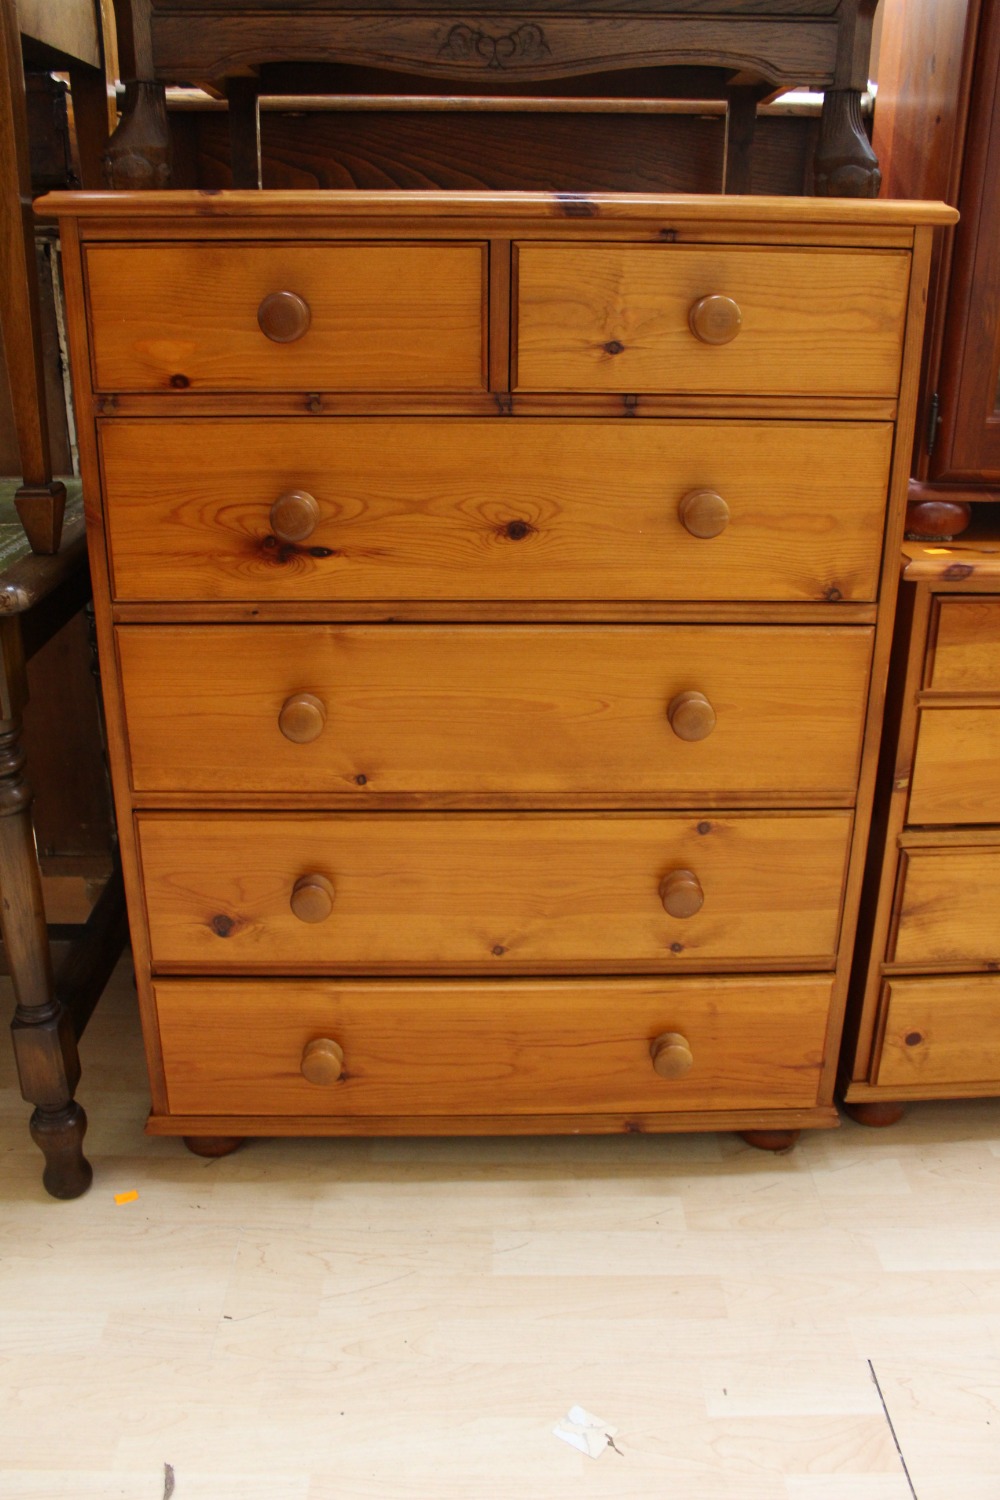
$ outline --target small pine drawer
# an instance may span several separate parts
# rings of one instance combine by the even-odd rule
[[[1000,824],[1000,706],[968,707],[922,707],[920,714],[907,820],[912,825],[963,824]]]
[[[254,969],[391,972],[408,969],[496,973],[549,967],[565,971],[667,969],[688,965],[791,962],[818,968],[830,966],[836,951],[851,820],[846,813],[765,815],[348,814],[274,814],[139,815],[137,824],[154,967],[243,972]]]
[[[886,961],[898,965],[954,964],[969,968],[1000,965],[1000,925],[996,919],[1000,908],[1000,847],[910,847],[903,853],[901,863],[901,888],[898,913]]]
[[[638,392],[671,391],[712,394],[894,396],[898,388],[910,260],[905,252],[613,244],[581,246],[537,243],[520,245],[517,264],[516,389]]]
[[[831,983],[828,975],[632,981],[330,982],[317,981],[159,980],[153,986],[170,1110],[172,1114],[356,1117],[551,1115],[564,1111],[654,1111],[814,1107],[824,1053]]]
[[[96,390],[114,392],[309,391],[481,390],[485,383],[485,247],[480,244],[178,244],[151,246],[94,245],[86,256],[92,338],[92,376]]]
[[[932,1097],[936,1089],[943,1095],[972,1092],[975,1084],[982,1083],[983,1094],[996,1094],[1000,1045],[1000,975],[960,975],[894,978],[885,984],[885,1028],[875,1082],[891,1090],[903,1090],[902,1097]]]
[[[928,688],[935,691],[963,694],[990,694],[1000,698],[1000,599],[993,597],[946,598],[938,599],[936,622],[929,654]]]
[[[452,802],[489,798],[501,805],[704,805],[765,799],[784,805],[851,805],[861,745],[872,631],[865,626],[245,625],[191,625],[121,626],[116,634],[126,701],[133,786],[137,792],[225,793],[237,785],[243,792],[306,793],[354,805],[384,796]]]
[[[516,422],[443,417],[391,419],[104,421],[101,436],[114,593],[121,601],[218,600],[354,601],[359,600],[695,600],[868,601],[875,598],[893,428],[883,423],[611,421],[519,418]]]

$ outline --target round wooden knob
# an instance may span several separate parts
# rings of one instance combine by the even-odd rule
[[[257,318],[260,329],[269,340],[279,343],[290,343],[299,339],[308,331],[311,321],[311,310],[305,299],[295,292],[282,290],[267,295],[259,305]]]
[[[692,536],[707,539],[719,535],[728,525],[730,518],[729,507],[722,496],[710,489],[687,492],[679,502],[678,513],[680,521]]]
[[[317,739],[324,729],[326,718],[326,708],[322,700],[313,694],[302,692],[289,697],[284,703],[279,713],[278,723],[281,733],[291,742],[300,744],[309,743]]]
[[[706,738],[716,726],[716,714],[710,702],[703,693],[696,691],[685,691],[674,697],[667,709],[668,720],[673,731],[679,738],[688,741],[696,741]]]
[[[669,1079],[681,1077],[693,1067],[693,1055],[688,1041],[681,1033],[669,1032],[656,1037],[650,1044],[650,1054],[655,1072],[662,1078]]]
[[[320,1086],[331,1086],[342,1078],[344,1066],[344,1052],[340,1044],[330,1038],[318,1038],[308,1042],[303,1051],[300,1067],[302,1075],[310,1083]]]
[[[307,492],[300,490],[293,490],[278,497],[270,507],[269,518],[271,529],[277,540],[288,543],[296,543],[306,540],[314,531],[320,516],[320,508],[315,498]]]
[[[733,340],[740,331],[742,324],[742,313],[738,304],[728,296],[713,294],[698,299],[691,308],[689,314],[689,323],[691,330],[700,341],[713,345],[723,345]]]
[[[659,893],[665,911],[674,918],[685,919],[691,917],[701,909],[704,903],[704,894],[696,874],[688,869],[676,869],[665,875],[659,884]]]
[[[300,877],[294,884],[290,900],[291,909],[294,915],[303,922],[318,923],[327,919],[333,910],[336,894],[334,885],[328,878],[320,874],[312,873]]]

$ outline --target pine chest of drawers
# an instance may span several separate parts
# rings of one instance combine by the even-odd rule
[[[833,1086],[875,769],[902,514],[910,437],[930,234],[951,212],[929,205],[758,199],[182,192],[60,196],[66,280],[112,760],[152,1091],[150,1129],[219,1152],[246,1135],[742,1129],[759,1143],[784,1144],[799,1127],[834,1124]]]
[[[1000,1094],[1000,682],[1000,534],[981,524],[951,543],[906,542],[894,648],[893,691],[887,712],[860,937],[851,994],[844,1062],[844,1096],[849,1112],[865,1124],[891,1124],[902,1115],[905,1101]]]

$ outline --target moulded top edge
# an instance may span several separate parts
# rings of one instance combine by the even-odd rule
[[[573,220],[739,224],[861,225],[874,227],[956,223],[958,211],[939,201],[887,200],[693,194],[569,193],[422,190],[406,191],[309,190],[203,190],[51,192],[35,202],[35,212],[44,217],[79,217],[130,221],[179,217],[205,220],[235,218],[248,220],[286,217],[345,221],[389,218],[436,221],[473,219],[566,221]]]

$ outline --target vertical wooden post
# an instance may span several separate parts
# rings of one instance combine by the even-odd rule
[[[23,774],[25,756],[21,743],[23,709],[27,699],[27,682],[19,618],[9,617],[0,621],[0,904],[0,924],[14,985],[16,1008],[11,1030],[23,1098],[36,1106],[30,1124],[31,1135],[45,1156],[44,1187],[54,1197],[68,1199],[81,1195],[90,1185],[93,1171],[82,1150],[87,1118],[73,1096],[81,1074],[73,1021],[55,994],[31,811],[32,792]]]

